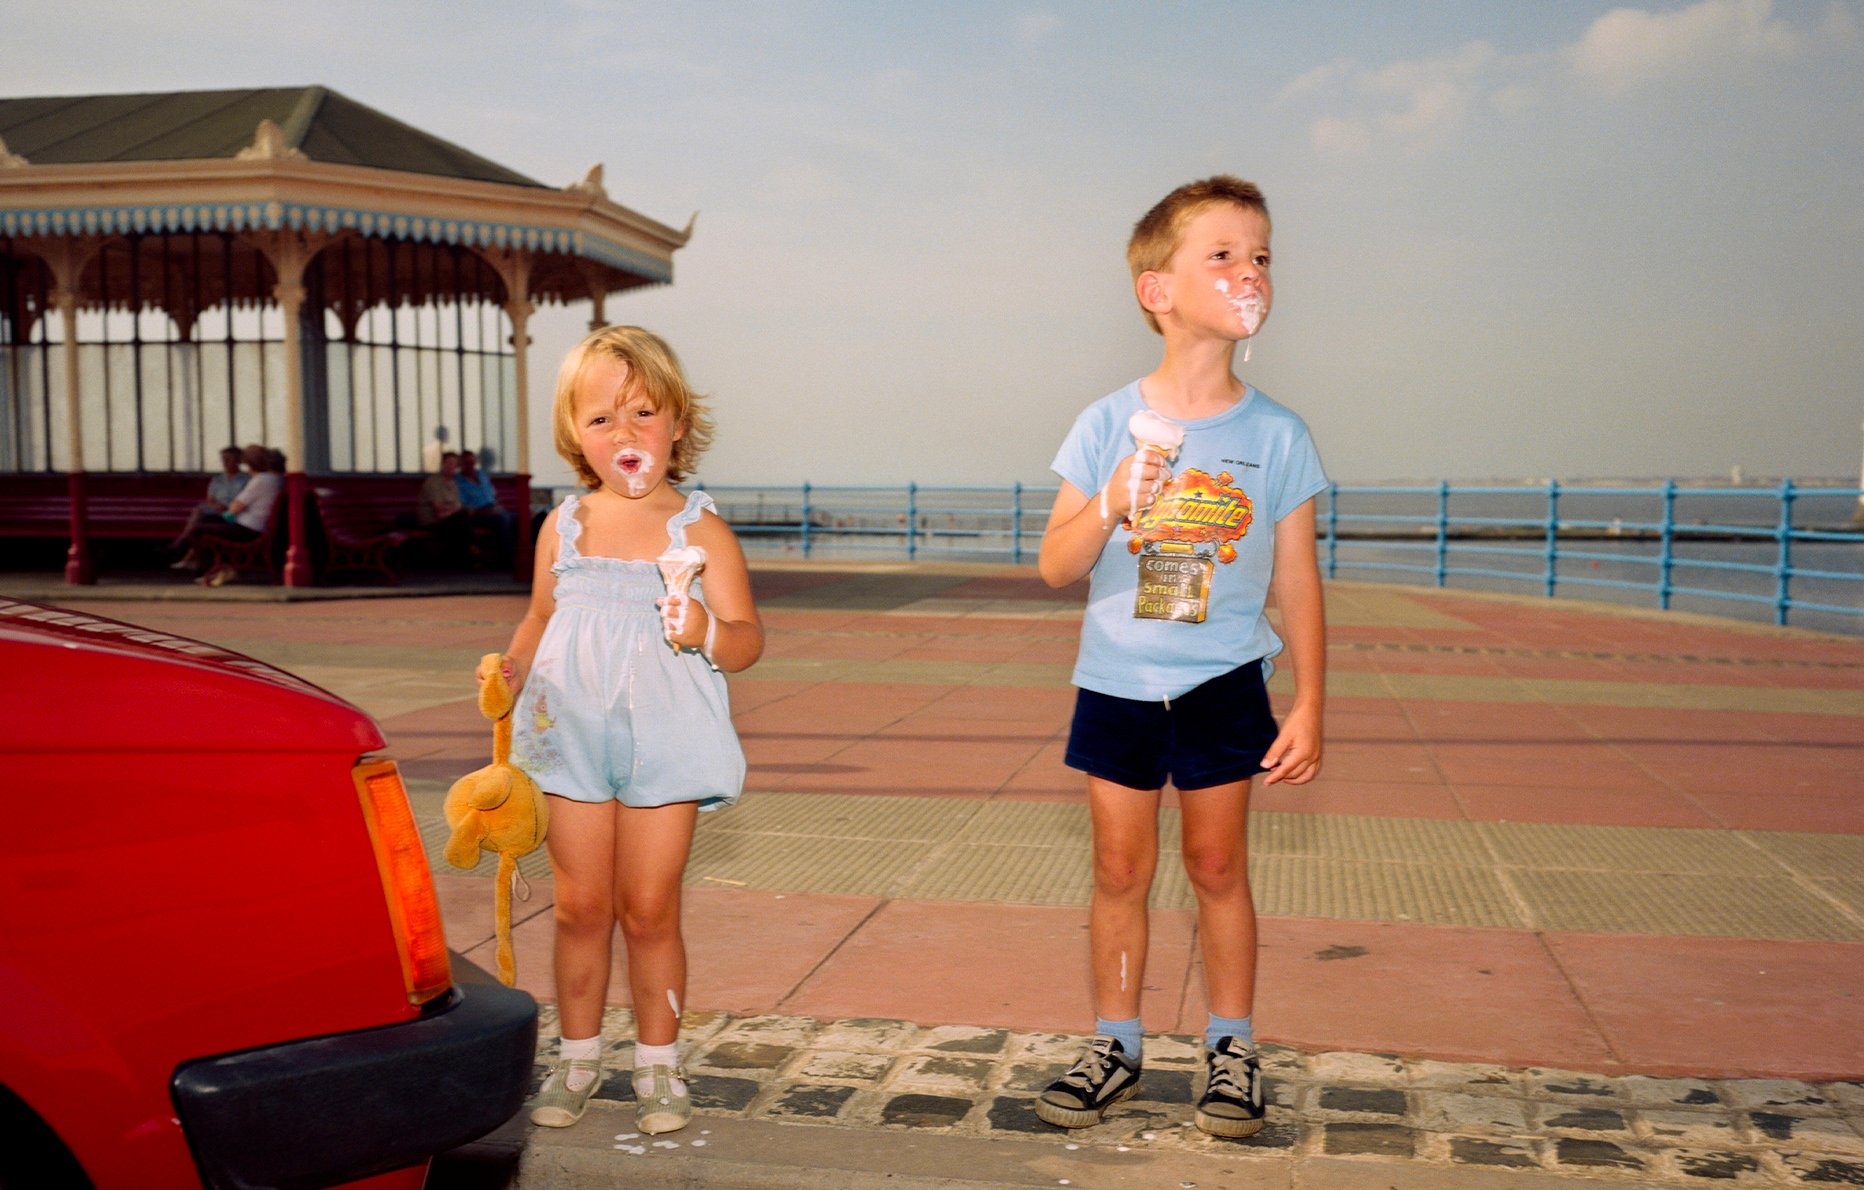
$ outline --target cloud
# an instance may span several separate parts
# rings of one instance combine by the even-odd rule
[[[1381,139],[1411,143],[1428,142],[1462,126],[1472,109],[1509,85],[1518,60],[1506,58],[1484,41],[1475,41],[1448,55],[1427,59],[1398,62],[1373,70],[1350,60],[1337,61],[1300,75],[1277,96],[1277,105],[1319,104],[1349,108],[1349,112],[1318,115],[1310,130],[1316,148],[1335,152],[1357,150]]]
[[[1598,18],[1573,42],[1542,52],[1505,54],[1479,39],[1450,54],[1372,67],[1350,59],[1327,63],[1296,78],[1276,97],[1278,106],[1313,109],[1309,140],[1321,151],[1349,154],[1380,142],[1420,148],[1441,144],[1479,114],[1519,115],[1533,110],[1549,93],[1574,90],[1614,98],[1648,87],[1677,87],[1693,81],[1723,83],[1740,75],[1773,69],[1820,49],[1857,44],[1857,20],[1843,5],[1832,4],[1815,24],[1802,28],[1775,14],[1772,0],[1702,0],[1671,12],[1619,7]]]
[[[1806,44],[1803,35],[1786,21],[1774,18],[1772,0],[1705,0],[1692,6],[1662,14],[1631,8],[1616,9],[1597,19],[1565,54],[1572,70],[1579,78],[1611,93],[1622,93],[1645,85],[1721,75],[1731,70],[1778,64],[1794,57]]]

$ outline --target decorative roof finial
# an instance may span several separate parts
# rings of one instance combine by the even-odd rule
[[[604,167],[600,162],[592,166],[582,181],[564,187],[569,191],[587,194],[598,199],[607,200],[609,196],[604,186],[603,177]]]
[[[259,122],[253,143],[236,154],[236,158],[242,160],[282,160],[286,159],[307,160],[307,155],[300,150],[289,146],[279,125],[267,117]]]
[[[3,138],[0,138],[0,168],[18,168],[26,166],[30,163],[25,157],[11,153],[7,148]]]

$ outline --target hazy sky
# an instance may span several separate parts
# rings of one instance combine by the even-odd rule
[[[1276,307],[1241,375],[1307,418],[1334,479],[1718,475],[1858,476],[1864,387],[1864,0],[1646,0],[1633,8],[1582,0],[1147,4],[464,2],[198,0],[185,6],[70,0],[9,6],[0,47],[0,89],[12,96],[322,84],[553,185],[571,184],[600,161],[613,199],[676,228],[700,212],[671,287],[612,298],[607,315],[662,331],[715,403],[721,434],[701,473],[710,482],[1046,483],[1053,450],[1079,408],[1155,366],[1159,347],[1134,307],[1122,254],[1133,220],[1174,184],[1224,170],[1262,185],[1275,219]],[[537,325],[536,404],[589,312],[548,312]],[[539,479],[563,477],[544,434],[533,434]]]

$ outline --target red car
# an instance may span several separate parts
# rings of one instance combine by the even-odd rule
[[[65,610],[0,599],[0,756],[7,857],[0,878],[0,1187],[327,1186],[385,1174],[371,1185],[419,1187],[430,1156],[488,1133],[516,1112],[530,1088],[537,1006],[446,949],[432,880],[408,799],[378,727],[359,709],[274,667],[209,645]]]

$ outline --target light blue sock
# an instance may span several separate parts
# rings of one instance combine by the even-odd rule
[[[1226,1018],[1213,1014],[1209,1015],[1205,1039],[1206,1048],[1214,1049],[1223,1037],[1230,1036],[1237,1038],[1246,1045],[1254,1047],[1252,1017]]]
[[[1139,1017],[1128,1020],[1120,1021],[1112,1021],[1096,1018],[1095,1029],[1097,1034],[1112,1037],[1119,1041],[1126,1056],[1136,1062],[1141,1060],[1143,1045],[1143,1028]]]

